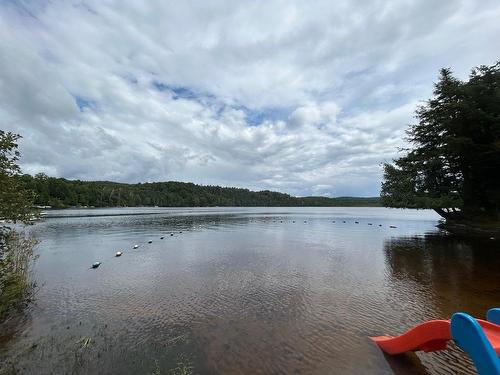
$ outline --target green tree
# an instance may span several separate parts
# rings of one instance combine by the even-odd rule
[[[407,150],[407,154],[390,164],[384,164],[384,179],[381,192],[382,204],[391,207],[430,208],[435,210],[442,216],[451,220],[498,220],[500,213],[500,134],[500,62],[490,66],[481,66],[472,70],[468,81],[463,82],[454,77],[449,69],[443,69],[434,90],[434,96],[416,110],[417,123],[410,126],[407,132],[407,139],[413,147]]]
[[[32,192],[25,188],[25,184],[21,180],[21,171],[17,164],[20,154],[17,148],[17,142],[22,136],[0,130],[0,219],[12,221],[18,221],[27,222],[33,215],[33,204],[34,196]]]
[[[2,323],[12,310],[18,306],[23,306],[22,302],[28,298],[33,286],[29,281],[28,275],[31,263],[34,258],[33,249],[35,242],[32,238],[21,235],[11,228],[6,226],[0,226],[0,323]],[[26,188],[26,184],[31,182],[29,177],[22,176],[17,162],[20,154],[17,148],[17,141],[21,136],[0,130],[0,219],[16,222],[27,222],[34,216],[33,203],[34,195]]]

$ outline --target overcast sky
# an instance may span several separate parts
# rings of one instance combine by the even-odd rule
[[[127,182],[174,180],[283,191],[294,195],[373,196],[379,193],[382,172],[380,164],[397,156],[407,125],[412,122],[416,104],[430,97],[440,67],[451,67],[458,77],[466,79],[471,67],[500,60],[500,4],[499,0],[331,1],[106,1],[4,1],[0,4],[0,128],[21,133],[22,171],[76,179],[94,179]]]

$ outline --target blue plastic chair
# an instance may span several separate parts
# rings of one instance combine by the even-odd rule
[[[451,331],[452,337],[457,345],[469,355],[473,361],[479,374],[482,375],[500,375],[500,360],[476,319],[465,313],[455,313],[451,319]],[[500,309],[491,309],[487,315],[487,319],[494,324],[500,324]]]

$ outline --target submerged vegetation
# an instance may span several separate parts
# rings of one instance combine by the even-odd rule
[[[104,181],[83,181],[49,177],[43,174],[39,174],[33,177],[28,175],[21,176],[24,186],[36,193],[35,204],[42,206],[50,206],[56,208],[92,206],[92,207],[147,206],[177,207],[216,206],[360,206],[380,206],[379,198],[365,198],[343,197],[336,198],[320,197],[294,197],[287,194],[269,191],[254,192],[247,189],[215,186],[206,186],[174,181],[164,182],[129,184]]]
[[[445,219],[449,228],[475,228],[487,234],[500,232],[500,180],[498,176],[500,169],[500,62],[492,66],[483,66],[473,69],[468,81],[463,82],[454,77],[449,69],[442,69],[439,80],[434,89],[434,97],[416,110],[417,123],[409,127],[407,140],[413,145],[406,155],[384,166],[384,180],[381,193],[382,203],[388,207],[432,208]]]
[[[34,374],[91,374],[110,373],[110,368],[112,373],[131,373],[161,375],[189,375],[196,373],[192,339],[186,335],[154,345],[130,347],[125,350],[124,345],[129,339],[126,332],[117,333],[111,324],[98,324],[87,321],[81,321],[71,327],[63,325],[54,330],[51,334],[38,337],[17,347],[15,351],[5,358],[0,355],[0,375],[29,373]]]

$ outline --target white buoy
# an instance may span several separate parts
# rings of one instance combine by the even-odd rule
[[[137,244],[133,246],[133,249],[137,249],[139,246]]]
[[[123,252],[120,251],[116,252],[115,256],[118,257],[119,257],[123,254],[121,253]]]
[[[92,268],[94,268],[94,269],[99,267],[101,263],[102,262],[95,262],[92,264]]]

